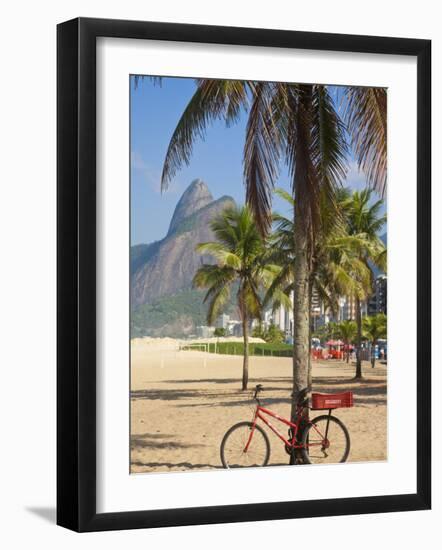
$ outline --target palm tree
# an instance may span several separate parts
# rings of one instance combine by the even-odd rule
[[[334,273],[330,271],[331,264],[330,259],[331,245],[337,237],[345,236],[345,229],[336,213],[335,204],[331,208],[324,191],[320,197],[320,226],[314,242],[312,253],[308,287],[309,343],[311,342],[312,330],[311,316],[313,291],[317,292],[322,300],[331,310],[336,311],[337,307],[338,287],[333,280]],[[274,251],[272,255],[272,261],[279,265],[280,269],[268,289],[265,302],[272,301],[274,308],[280,306],[284,295],[288,297],[293,295],[295,274],[295,262],[294,221],[276,212],[273,216],[273,220],[276,225],[275,230],[269,238],[270,245]],[[295,203],[293,196],[279,188],[274,192],[287,202],[293,210]],[[338,210],[341,201],[348,198],[347,192],[341,189],[336,192],[336,201]],[[312,371],[311,356],[309,353],[308,372],[308,385],[311,386],[312,380]]]
[[[291,178],[290,191],[296,199],[294,210],[294,247],[296,251],[294,262],[294,294],[293,307],[294,323],[292,416],[295,412],[298,392],[308,386],[308,365],[310,353],[309,328],[309,283],[313,245],[320,223],[318,198],[321,192],[325,192],[330,203],[334,205],[334,192],[337,186],[345,177],[347,151],[343,124],[338,115],[326,86],[244,81],[209,80],[203,79],[198,81],[197,89],[180,119],[172,137],[166,155],[162,177],[162,188],[166,190],[168,183],[182,164],[189,164],[195,139],[203,136],[209,123],[217,119],[224,119],[229,125],[237,121],[242,110],[247,110],[248,116],[244,154],[244,177],[246,188],[246,200],[253,212],[257,226],[262,235],[267,235],[271,225],[271,193],[277,179],[281,162],[285,161],[288,165]]]
[[[248,346],[250,322],[254,319],[260,319],[262,307],[260,295],[261,287],[265,284],[272,272],[272,267],[263,262],[264,247],[262,238],[258,230],[251,211],[245,206],[241,208],[227,207],[221,214],[214,218],[210,224],[216,238],[216,242],[209,242],[198,244],[197,249],[200,253],[211,255],[215,260],[216,264],[203,264],[198,270],[193,279],[193,285],[197,288],[208,289],[204,301],[208,303],[207,322],[212,325],[230,298],[232,287],[238,283],[237,302],[242,324],[244,344],[242,390],[246,390],[248,383],[249,361],[249,351]]]
[[[296,252],[294,260],[293,341],[293,380],[292,417],[296,410],[298,391],[308,386],[310,348],[309,303],[313,245],[320,225],[318,198],[322,191],[326,194],[331,205],[335,204],[334,192],[346,174],[346,144],[344,126],[336,112],[327,87],[322,85],[300,85],[263,82],[214,80],[200,79],[197,84],[197,90],[183,113],[173,134],[167,151],[162,174],[162,190],[166,189],[168,184],[182,164],[189,164],[195,140],[204,136],[207,126],[216,119],[224,119],[228,125],[237,122],[243,109],[248,112],[244,158],[244,177],[246,189],[246,201],[253,212],[257,226],[262,235],[267,235],[271,225],[271,193],[279,174],[279,168],[282,160],[288,164],[291,179],[290,190],[296,200],[294,208],[294,248]],[[380,158],[386,158],[385,134],[378,131],[378,124],[372,123],[369,111],[371,104],[363,93],[353,95],[348,88],[346,97],[348,128],[358,155],[358,164],[369,175],[371,186],[383,190]],[[379,164],[380,168],[376,170],[370,169],[373,162]],[[383,111],[378,106],[377,111],[382,122]],[[385,90],[380,90],[378,100],[385,96]],[[365,137],[358,139],[360,133]]]
[[[378,235],[386,223],[386,214],[381,214],[382,200],[372,201],[372,191],[368,188],[361,191],[357,191],[352,194],[346,206],[346,218],[348,229],[348,233],[357,239],[361,238],[356,260],[366,266],[367,271],[370,275],[370,281],[361,282],[359,290],[353,294],[355,298],[355,310],[357,328],[356,347],[356,378],[362,378],[361,353],[362,329],[362,302],[367,299],[369,295],[373,290],[373,274],[371,266],[375,265],[381,269],[386,270],[386,249]]]
[[[337,315],[339,299],[343,295],[352,297],[360,302],[366,299],[372,291],[372,272],[367,261],[368,257],[381,266],[386,255],[382,243],[370,233],[377,227],[372,227],[369,233],[356,233],[350,219],[354,212],[353,206],[354,198],[348,189],[338,189],[336,196],[336,203],[341,216],[337,217],[336,213],[322,193],[320,199],[320,212],[321,224],[313,245],[309,283],[309,314],[311,310],[313,288],[327,308]],[[275,300],[275,291],[288,295],[292,292],[295,268],[295,253],[293,240],[294,222],[279,214],[274,214],[275,230],[269,240],[275,251],[271,260],[280,265],[280,269],[269,287],[265,302],[272,300],[277,307],[281,300]],[[294,199],[284,191],[277,189],[276,193],[290,204],[294,206]],[[339,325],[329,323],[329,337],[339,336]],[[311,386],[311,361],[309,361],[308,378]],[[333,326],[334,334],[330,334]],[[357,377],[362,375],[358,372]]]
[[[338,335],[343,341],[346,348],[346,362],[349,363],[350,352],[349,348],[351,343],[353,342],[356,335],[357,330],[356,323],[351,320],[342,320],[338,325]]]
[[[387,318],[384,313],[380,313],[373,316],[365,317],[363,321],[363,330],[364,336],[368,339],[371,344],[371,365],[374,369],[376,359],[375,355],[374,350],[376,343],[379,339],[386,338],[387,334]]]

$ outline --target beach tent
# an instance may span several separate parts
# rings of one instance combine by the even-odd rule
[[[343,357],[343,350],[344,342],[340,340],[330,340],[326,342],[327,349],[328,348],[327,352],[328,358],[337,359],[342,359]]]

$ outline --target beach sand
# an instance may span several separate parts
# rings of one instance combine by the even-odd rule
[[[262,357],[251,356],[249,371],[249,393],[241,392],[242,357],[210,354],[200,351],[179,351],[179,341],[169,339],[138,339],[131,342],[131,472],[185,471],[221,468],[220,444],[224,434],[234,423],[251,419],[255,405],[250,393],[257,383],[263,383],[262,404],[287,418],[290,412],[291,374],[292,366],[291,358]],[[351,380],[355,370],[354,365],[333,361],[314,361],[313,366],[313,391],[328,393],[352,390],[354,394],[354,408],[336,410],[335,414],[347,425],[351,439],[350,462],[365,461],[382,461],[387,459],[387,391],[386,366],[378,363],[373,370],[368,362],[363,363],[364,381],[356,383]],[[271,444],[270,465],[287,464],[289,458],[278,438],[266,428]],[[281,433],[286,434],[286,427],[281,424]],[[313,411],[312,417],[322,413]]]

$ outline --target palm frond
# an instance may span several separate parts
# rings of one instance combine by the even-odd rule
[[[213,325],[217,317],[218,317],[226,303],[229,301],[230,295],[230,290],[229,286],[222,285],[218,287],[210,289],[205,297],[205,301],[209,301],[209,304],[207,314],[207,321],[209,325]]]
[[[246,131],[246,137],[244,149],[244,179],[246,187],[246,201],[253,211],[255,219],[261,234],[266,235],[269,231],[271,224],[271,193],[279,173],[279,164],[282,144],[278,129],[274,122],[271,101],[274,84],[263,82],[258,82],[255,87],[253,100],[250,111]]]
[[[332,100],[326,86],[320,85],[313,86],[312,109],[313,116],[312,133],[312,142],[313,160],[319,177],[327,193],[328,198],[334,201],[336,187],[342,183],[346,176],[348,147],[346,142],[344,125],[336,111]]]
[[[171,139],[166,153],[161,180],[161,189],[166,190],[169,183],[183,164],[189,165],[194,143],[198,139],[204,139],[206,128],[212,121],[223,118],[228,122],[232,122],[238,118],[241,107],[248,107],[248,98],[246,90],[248,82],[206,79],[198,81],[198,87],[183,113],[176,127]]]
[[[374,342],[379,339],[387,337],[387,318],[385,314],[381,313],[372,316],[363,318],[363,330],[364,336],[372,342]]]
[[[161,86],[163,78],[161,77],[155,76],[135,75],[134,76],[134,85],[135,89],[137,89],[141,81],[142,81],[146,78],[149,78],[155,86],[156,85]]]
[[[275,188],[274,192],[281,198],[287,202],[291,207],[294,207],[295,201],[293,195],[284,189],[279,187]]]
[[[289,170],[293,177],[293,186],[292,190],[296,201],[296,212],[301,216],[305,231],[312,239],[313,225],[318,219],[318,210],[320,183],[312,156],[312,87],[308,85],[288,85],[288,104],[291,111],[288,124],[287,154]]]
[[[192,282],[193,287],[202,289],[205,288],[216,287],[230,284],[235,278],[236,274],[234,269],[226,266],[222,267],[211,264],[203,264],[197,271]]]
[[[387,177],[387,93],[385,88],[366,88],[351,86],[346,89],[344,114],[351,137],[352,145],[356,153],[358,165],[364,171],[371,186],[383,196],[385,193]]]
[[[215,258],[219,262],[221,266],[226,266],[238,270],[241,268],[241,259],[235,254],[224,246],[224,244],[217,242],[207,242],[205,243],[201,243],[196,246],[196,251],[202,254],[207,254]]]

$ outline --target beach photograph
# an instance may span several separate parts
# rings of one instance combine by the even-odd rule
[[[388,460],[387,445],[388,369],[387,300],[387,89],[304,83],[221,80],[150,75],[130,75],[130,474],[240,468],[320,465]]]

